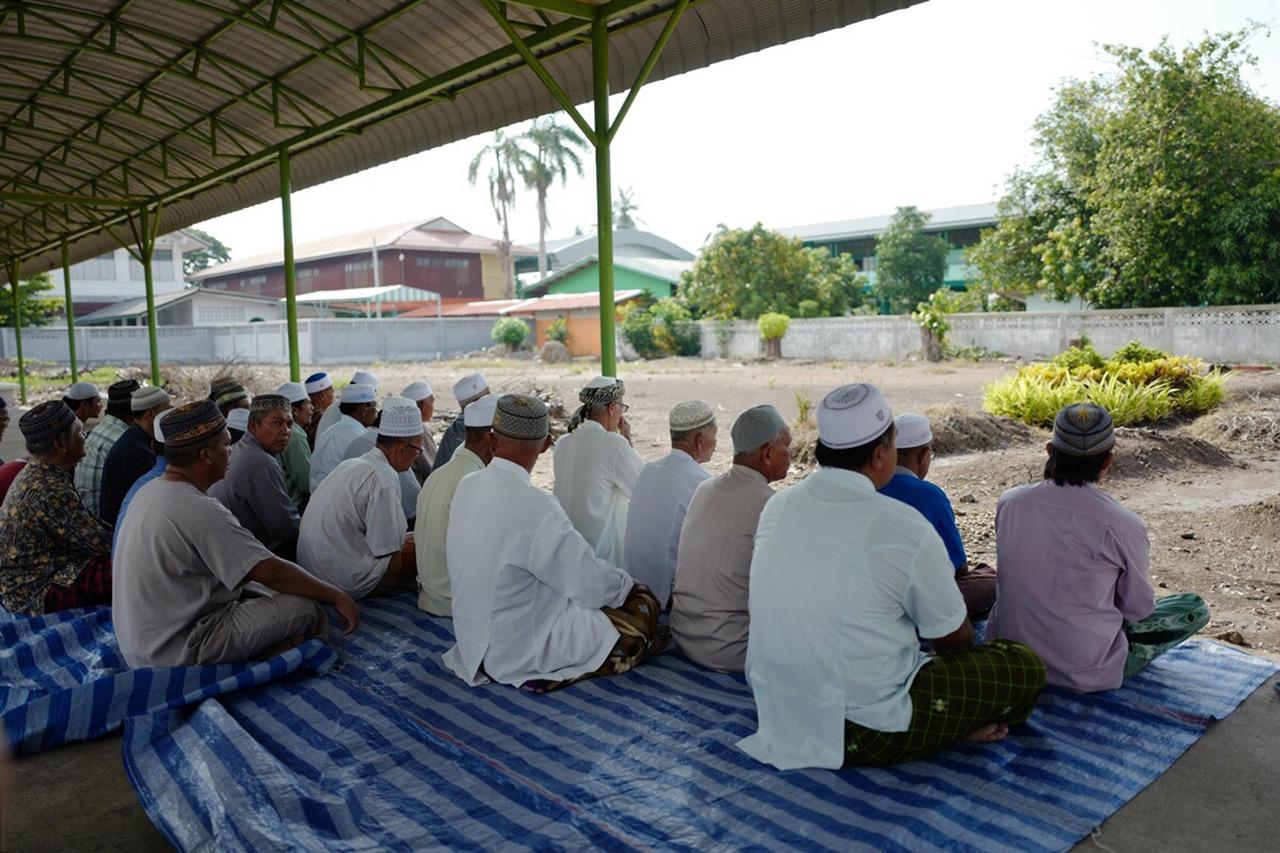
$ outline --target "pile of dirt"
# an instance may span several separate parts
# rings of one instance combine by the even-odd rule
[[[554,340],[549,340],[542,347],[538,357],[538,360],[546,364],[554,364],[567,363],[572,360],[571,356],[564,344]]]
[[[1257,394],[1232,403],[1196,420],[1189,430],[1195,436],[1210,441],[1227,443],[1231,446],[1254,450],[1271,451],[1280,450],[1280,400],[1273,396]]]
[[[1280,542],[1280,495],[1274,495],[1258,502],[1234,508],[1220,515],[1213,524],[1213,535],[1228,540],[1246,540],[1251,539],[1273,543]]]
[[[1216,445],[1189,434],[1146,428],[1122,428],[1116,428],[1117,450],[1115,462],[1108,475],[1113,478],[1143,478],[1155,474],[1184,470],[1191,467],[1207,467],[1214,468],[1241,467],[1239,463],[1227,452]]]
[[[1004,449],[1036,440],[1045,441],[1044,435],[1018,421],[950,404],[926,406],[921,411],[930,421],[933,438],[932,448],[935,455],[940,456]]]
[[[163,364],[161,368],[161,384],[175,398],[186,402],[207,397],[210,392],[211,382],[215,378],[232,377],[251,394],[265,393],[274,390],[286,377],[287,372],[277,367],[250,365],[233,362],[226,362],[222,364],[203,366]],[[134,366],[120,371],[121,379],[134,379],[142,383],[150,383],[150,368],[143,366]]]

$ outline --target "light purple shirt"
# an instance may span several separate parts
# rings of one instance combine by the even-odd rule
[[[1028,645],[1046,661],[1048,683],[1084,692],[1107,690],[1121,686],[1128,649],[1123,623],[1143,620],[1154,611],[1154,593],[1148,578],[1150,542],[1142,519],[1095,486],[1059,486],[1048,480],[1007,490],[998,501],[996,516],[998,567],[998,597],[987,628],[987,637],[1014,640]]]

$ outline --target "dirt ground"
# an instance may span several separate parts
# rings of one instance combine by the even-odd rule
[[[1274,654],[1280,647],[1280,372],[1233,373],[1225,407],[1197,421],[1120,432],[1115,470],[1105,487],[1147,521],[1152,539],[1152,575],[1159,592],[1195,591],[1208,600],[1214,616],[1205,633],[1216,636],[1237,632],[1235,639]],[[739,362],[715,360],[670,359],[619,365],[624,378],[635,447],[646,461],[667,452],[666,419],[668,410],[681,399],[704,398],[716,408],[723,435],[709,469],[720,473],[732,462],[728,428],[743,409],[765,402],[775,405],[789,421],[833,387],[849,381],[869,381],[883,389],[895,411],[923,411],[932,417],[940,454],[929,477],[950,494],[971,560],[996,563],[993,519],[996,500],[1005,488],[1040,478],[1047,433],[981,414],[982,386],[1014,368],[1006,362],[922,364],[853,364],[833,362]],[[437,392],[437,436],[457,411],[449,388],[460,376],[479,369],[495,390],[534,390],[573,411],[577,389],[593,376],[594,365],[581,362],[547,365],[532,361],[478,358],[434,363],[359,365],[379,375],[382,393],[394,393],[415,379],[429,380]],[[242,366],[231,369],[253,393],[272,389],[286,378],[286,369]],[[227,368],[172,369],[168,382],[188,394],[207,389],[208,379]],[[535,483],[550,488],[552,477],[549,453],[534,472]],[[357,365],[327,368],[339,383],[348,378]],[[800,480],[808,467],[796,465],[785,483]]]

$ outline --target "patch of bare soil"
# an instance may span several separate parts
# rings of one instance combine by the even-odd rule
[[[1140,428],[1117,428],[1116,433],[1118,450],[1110,474],[1113,479],[1142,478],[1158,473],[1184,470],[1195,467],[1224,468],[1234,467],[1239,464],[1225,450],[1207,441],[1179,432],[1144,427]]]
[[[995,416],[983,411],[977,411],[954,404],[924,406],[920,412],[929,418],[933,437],[933,453],[938,456],[998,450],[1029,443],[1037,439],[1043,441],[1045,434],[1015,420]]]
[[[1205,440],[1227,444],[1234,447],[1256,451],[1280,451],[1280,397],[1258,394],[1251,394],[1241,399],[1233,400],[1223,407],[1196,420],[1189,429],[1190,433]]]

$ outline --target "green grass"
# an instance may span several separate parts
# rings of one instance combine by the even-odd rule
[[[1054,384],[1039,376],[1021,371],[989,384],[984,390],[983,406],[991,414],[1013,418],[1035,426],[1051,426],[1058,411],[1065,406],[1077,402],[1093,402],[1107,409],[1117,427],[1156,423],[1177,414],[1193,416],[1203,414],[1221,403],[1224,397],[1225,377],[1216,370],[1193,378],[1180,390],[1163,380],[1142,384],[1111,375],[1096,379],[1069,379]]]
[[[27,393],[40,393],[55,390],[63,390],[72,384],[69,369],[54,368],[35,371],[30,369],[27,373]],[[79,381],[92,382],[102,390],[119,379],[119,369],[112,367],[100,367],[87,370],[80,370]],[[20,379],[16,373],[0,375],[0,381],[18,384]]]

